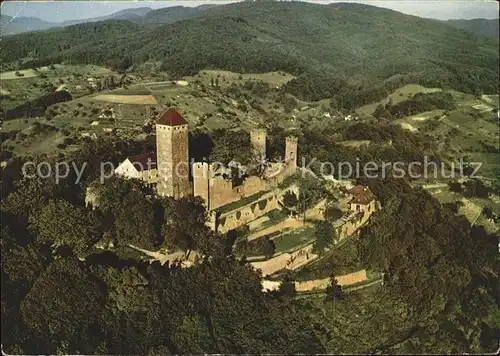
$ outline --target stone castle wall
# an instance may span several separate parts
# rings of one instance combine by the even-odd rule
[[[150,169],[152,170],[148,170],[140,172],[140,179],[144,181],[145,183],[150,184],[157,184],[158,182],[158,174],[157,169]]]
[[[368,280],[366,271],[365,269],[354,272],[344,275],[336,276],[339,285],[346,286],[366,281]],[[295,282],[295,287],[297,292],[301,292],[316,289],[326,289],[330,282],[330,278],[325,278],[323,279]]]
[[[213,229],[222,233],[235,229],[248,223],[264,215],[273,210],[282,208],[280,203],[283,195],[287,191],[298,192],[298,186],[292,185],[284,189],[275,189],[265,194],[251,203],[228,212],[222,213],[217,219],[215,212],[211,213],[208,225]]]
[[[232,181],[220,176],[215,176],[214,167],[206,163],[197,162],[193,164],[192,168],[193,174],[193,192],[194,196],[200,196],[205,200],[208,210],[214,210],[220,207],[237,201],[263,191],[275,189],[281,183],[289,176],[295,174],[297,167],[297,146],[298,142],[296,137],[286,137],[285,164],[274,163],[277,173],[272,176],[262,178],[257,176],[251,176],[246,178],[243,183],[237,186],[233,186]],[[261,129],[251,130],[251,141],[255,150],[265,154],[266,148],[266,131]]]
[[[364,282],[368,280],[367,271],[363,269],[359,271],[354,272],[343,275],[336,276],[339,285],[344,287],[358,283]],[[298,281],[294,282],[295,286],[297,292],[304,292],[309,291],[315,289],[326,289],[330,281],[330,278],[325,278],[323,279],[312,280],[304,281]],[[263,291],[271,290],[278,290],[282,282],[280,281],[263,280]]]
[[[193,166],[194,188],[194,196],[200,196],[206,201],[209,210],[214,210],[220,207],[237,201],[246,197],[248,197],[263,191],[275,189],[289,176],[296,172],[294,164],[287,164],[283,166],[280,172],[272,177],[265,178],[261,178],[257,176],[251,176],[246,178],[241,185],[234,187],[231,180],[220,177],[214,177],[208,179],[210,167],[207,163],[195,163]]]
[[[208,163],[204,162],[197,162],[192,165],[193,185],[193,195],[201,197],[206,202],[208,202],[209,196],[209,181],[208,177],[209,171],[209,167]]]
[[[354,216],[339,227],[339,241],[351,235],[359,229],[363,225],[367,222],[373,213],[377,210],[377,206],[376,201],[373,201],[373,205],[371,205],[373,208],[364,211],[359,214]]]
[[[209,208],[212,210],[222,206],[236,201],[242,198],[235,189],[234,191],[231,180],[228,180],[221,177],[217,177],[209,180]]]
[[[270,195],[260,199],[248,205],[233,211],[221,215],[218,219],[216,227],[218,232],[225,233],[228,231],[244,225],[273,210],[280,208],[278,197],[274,195]]]

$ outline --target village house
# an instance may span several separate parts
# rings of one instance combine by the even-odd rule
[[[357,185],[349,190],[349,194],[351,194],[352,198],[349,203],[351,211],[362,212],[373,212],[376,208],[376,201],[375,196],[368,187],[361,185]]]

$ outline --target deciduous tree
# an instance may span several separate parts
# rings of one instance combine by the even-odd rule
[[[75,206],[64,200],[51,200],[41,210],[38,216],[34,216],[30,217],[30,224],[36,233],[39,241],[51,243],[58,245],[66,245],[72,248],[78,256],[83,256],[90,252],[97,241],[96,237],[91,234],[90,227],[90,220],[87,210]]]

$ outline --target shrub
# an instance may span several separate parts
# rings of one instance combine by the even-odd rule
[[[274,241],[269,238],[269,236],[266,236],[250,241],[246,238],[237,242],[234,249],[234,253],[241,256],[251,255],[256,256],[262,255],[266,257],[266,258],[270,258],[274,255],[276,248]]]
[[[74,138],[68,137],[66,137],[63,142],[66,145],[71,145],[75,143],[75,142]]]
[[[9,159],[13,156],[12,152],[11,152],[7,150],[1,150],[0,153],[0,161],[5,161]]]

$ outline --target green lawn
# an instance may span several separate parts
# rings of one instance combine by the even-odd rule
[[[461,200],[462,196],[461,194],[457,193],[455,193],[449,190],[448,187],[443,187],[445,188],[431,189],[429,191],[430,193],[443,204],[448,203],[452,203],[458,200]]]
[[[355,238],[351,238],[338,247],[334,247],[332,251],[325,253],[327,254],[314,262],[305,266],[294,273],[295,280],[308,280],[319,279],[329,277],[332,273],[335,275],[342,275],[360,270],[364,267],[358,257]]]
[[[303,245],[313,242],[315,239],[315,227],[308,227],[304,229],[287,231],[276,237],[272,239],[274,240],[276,247],[276,252],[292,251]]]
[[[286,213],[282,210],[278,209],[275,209],[264,215],[263,214],[263,218],[264,216],[269,218],[269,220],[262,222],[259,226],[259,227],[253,230],[252,233],[258,232],[259,231],[270,226],[276,225],[278,223],[284,220],[288,217],[288,214]]]
[[[223,213],[231,211],[242,207],[251,203],[255,201],[257,204],[259,199],[269,191],[262,191],[234,202],[223,206],[217,209],[219,212]]]
[[[125,89],[125,88],[116,89],[108,92],[104,92],[104,91],[98,94],[103,94],[124,95],[151,95],[151,91],[146,87],[141,85],[135,85],[129,87]]]

